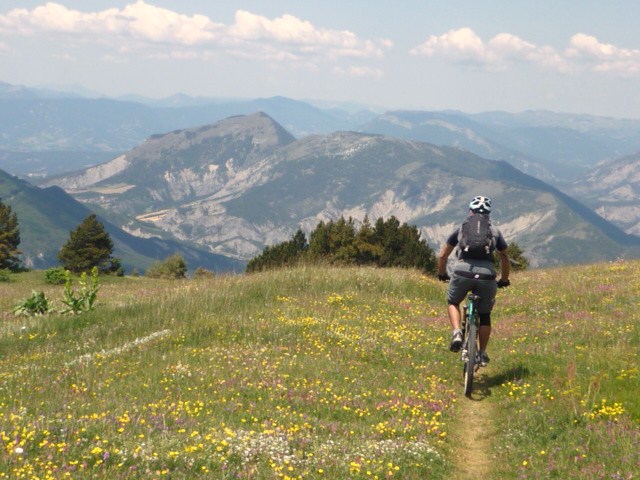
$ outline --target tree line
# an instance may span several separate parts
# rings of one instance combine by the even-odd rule
[[[366,216],[359,229],[352,218],[346,219],[342,217],[336,221],[320,222],[310,234],[308,242],[303,230],[299,229],[290,240],[265,248],[262,253],[251,260],[247,266],[247,272],[253,272],[297,264],[301,262],[334,264],[339,265],[373,265],[381,267],[397,267],[416,268],[426,272],[433,272],[435,268],[435,253],[420,236],[418,229],[405,223],[401,224],[398,219],[393,216],[385,220],[381,217],[372,225]]]
[[[249,273],[296,265],[302,263],[324,263],[336,265],[371,265],[381,267],[415,268],[429,274],[434,274],[436,266],[436,254],[421,237],[417,227],[402,223],[392,215],[386,221],[380,216],[372,226],[367,216],[358,228],[354,220],[342,217],[336,221],[320,222],[307,238],[302,230],[298,229],[291,239],[265,248],[261,253],[248,262],[246,271]],[[529,267],[529,263],[518,244],[513,242],[507,246],[513,270],[523,270]],[[497,255],[493,262],[498,266]]]

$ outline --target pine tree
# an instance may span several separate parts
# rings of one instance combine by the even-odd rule
[[[104,226],[97,218],[96,214],[90,214],[76,229],[70,232],[70,238],[60,251],[58,255],[58,258],[64,267],[69,270],[76,273],[90,271],[95,265],[102,272],[108,272],[112,271],[119,266],[119,261],[111,256],[113,249],[113,244]]]
[[[327,224],[321,221],[313,232],[311,232],[309,243],[309,254],[314,260],[345,264],[351,263],[355,263],[357,259],[356,236],[356,230],[354,221],[351,217],[347,220],[342,217],[335,222],[330,220]]]
[[[365,217],[356,236],[355,244],[357,251],[357,262],[359,265],[378,264],[383,251],[382,245],[376,244],[375,233],[367,214]]]
[[[382,247],[382,252],[377,262],[380,267],[392,267],[401,265],[399,258],[403,246],[401,237],[399,232],[400,222],[396,217],[392,216],[385,221],[381,216],[376,222],[374,229],[374,235],[375,243]]]
[[[256,272],[285,266],[294,265],[301,260],[308,247],[306,236],[302,230],[298,229],[291,240],[271,246],[267,246],[262,253],[248,262],[246,272]]]
[[[355,263],[357,256],[357,250],[355,245],[356,241],[356,229],[354,220],[350,217],[347,221],[342,216],[338,221],[334,223],[333,229],[330,235],[331,243],[332,260],[337,263],[344,264]]]
[[[330,230],[333,224],[332,220],[328,225],[323,221],[320,221],[316,227],[315,230],[310,233],[309,246],[309,256],[315,260],[319,260],[328,256],[331,252],[330,237]]]
[[[13,212],[10,206],[4,204],[0,200],[0,269],[8,269],[13,271],[18,270],[20,261],[18,257],[21,253],[17,248],[20,242],[20,235],[17,214]]]
[[[421,240],[418,228],[401,222],[392,215],[388,220],[378,219],[375,225],[373,235],[375,242],[383,250],[377,261],[378,266],[387,267],[417,268],[426,272],[433,272],[435,268],[435,256],[433,250],[427,245],[426,240]]]

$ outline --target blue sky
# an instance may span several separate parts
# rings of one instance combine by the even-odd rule
[[[130,94],[163,97],[178,93],[215,97],[265,97],[281,95],[293,98],[357,103],[385,108],[478,111],[544,109],[562,112],[640,118],[640,4],[638,0],[559,0],[553,1],[495,0],[432,1],[342,0],[148,0],[142,1],[60,0],[55,2],[2,0],[0,7],[0,81],[31,86],[76,85],[111,96]]]

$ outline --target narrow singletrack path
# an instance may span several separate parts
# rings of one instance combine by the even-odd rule
[[[461,480],[491,478],[492,462],[492,446],[495,430],[493,414],[493,403],[484,393],[486,389],[486,375],[481,375],[474,383],[474,387],[470,398],[462,397],[457,401],[458,415],[460,420],[456,427],[456,431],[452,433],[455,449],[453,468],[450,479],[455,480]]]

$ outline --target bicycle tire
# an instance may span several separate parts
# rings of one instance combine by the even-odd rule
[[[474,374],[477,354],[477,327],[473,321],[468,321],[467,330],[468,333],[466,341],[467,351],[467,358],[464,364],[464,388],[465,396],[469,396],[471,394],[473,385],[473,378]]]

